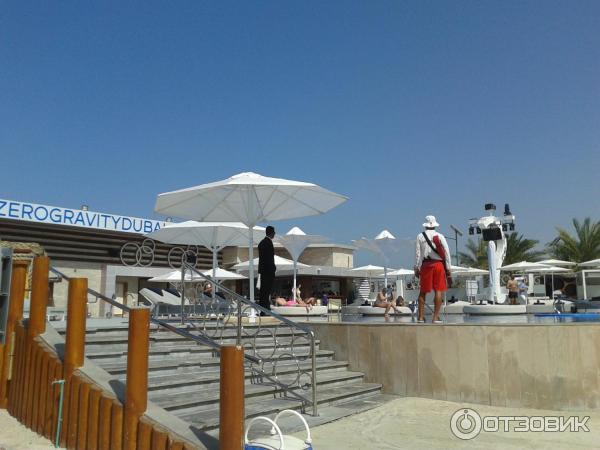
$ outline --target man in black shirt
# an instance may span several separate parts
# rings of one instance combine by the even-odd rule
[[[266,226],[266,237],[258,244],[259,258],[259,264],[258,271],[261,280],[259,300],[259,304],[266,309],[270,309],[270,297],[275,276],[276,268],[274,258],[274,248],[272,240],[275,236],[275,229],[271,226]]]

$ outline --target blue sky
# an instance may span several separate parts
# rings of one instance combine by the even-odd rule
[[[2,157],[2,198],[73,207],[88,203],[93,210],[151,218],[157,193],[221,179],[242,171],[315,182],[350,197],[350,201],[325,216],[275,224],[281,232],[297,224],[310,233],[323,234],[342,242],[388,229],[399,238],[417,235],[425,214],[435,213],[446,232],[450,223],[465,227],[468,219],[482,214],[484,202],[510,203],[522,234],[546,242],[554,236],[555,225],[568,226],[572,217],[600,217],[598,178],[600,167],[600,1],[513,1],[315,2],[3,2],[0,8],[0,153]],[[398,257],[397,264],[409,264],[411,248]],[[358,263],[377,261],[360,253]]]

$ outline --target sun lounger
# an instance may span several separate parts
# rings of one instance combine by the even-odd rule
[[[181,298],[180,296],[166,290],[155,288],[143,288],[138,292],[151,304],[154,315],[159,315],[160,311],[160,305],[164,306],[167,311],[167,314],[176,307],[180,307],[176,314],[180,314],[181,304]],[[189,305],[189,301],[185,299],[184,305]]]
[[[316,316],[327,315],[328,310],[326,306],[314,306],[308,309],[303,306],[272,306],[271,310],[276,313],[283,316]]]

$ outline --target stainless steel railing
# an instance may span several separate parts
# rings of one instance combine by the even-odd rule
[[[213,285],[220,294],[209,298],[201,296],[204,301],[199,312],[188,314],[188,322],[199,334],[194,334],[157,317],[150,317],[151,323],[199,344],[207,346],[220,353],[227,330],[235,329],[236,343],[244,347],[244,356],[251,372],[251,381],[256,384],[263,383],[265,379],[272,385],[280,389],[284,394],[295,398],[302,403],[302,407],[311,406],[313,416],[318,415],[317,402],[316,339],[313,331],[302,325],[264,308],[229,289],[186,263],[183,267],[183,275],[187,272]],[[262,327],[260,317],[254,326],[243,327],[242,316],[251,316],[253,311],[277,319],[276,331]],[[280,364],[287,359],[295,361],[296,373],[293,379],[287,382],[278,375]],[[88,287],[89,294],[124,312],[129,312],[131,308]],[[258,339],[270,336],[273,338],[274,345],[271,353],[262,356]],[[298,349],[303,339],[309,342],[309,354],[302,354]],[[51,266],[50,271],[67,281],[71,278]],[[289,345],[278,339],[280,330],[282,335],[292,335]],[[310,358],[310,373],[302,369],[301,363]],[[310,398],[297,391],[311,388]],[[182,305],[185,295],[185,280],[181,287]],[[195,326],[198,321],[202,326]],[[184,313],[183,307],[181,311],[183,317]]]

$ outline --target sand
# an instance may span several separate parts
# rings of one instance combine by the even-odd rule
[[[314,448],[319,450],[390,449],[479,449],[486,450],[501,449],[505,450],[518,449],[600,449],[600,412],[570,412],[496,407],[449,402],[418,398],[399,398],[372,410],[330,423],[312,429]],[[474,408],[481,416],[501,415],[506,416],[542,416],[556,415],[565,416],[578,415],[591,417],[587,424],[590,432],[571,433],[567,432],[482,432],[472,440],[464,441],[455,437],[450,431],[450,420],[453,414],[462,407]],[[294,435],[303,438],[303,432]]]
[[[51,442],[35,433],[19,423],[16,419],[9,415],[6,410],[0,410],[0,450],[54,450],[55,448]]]

